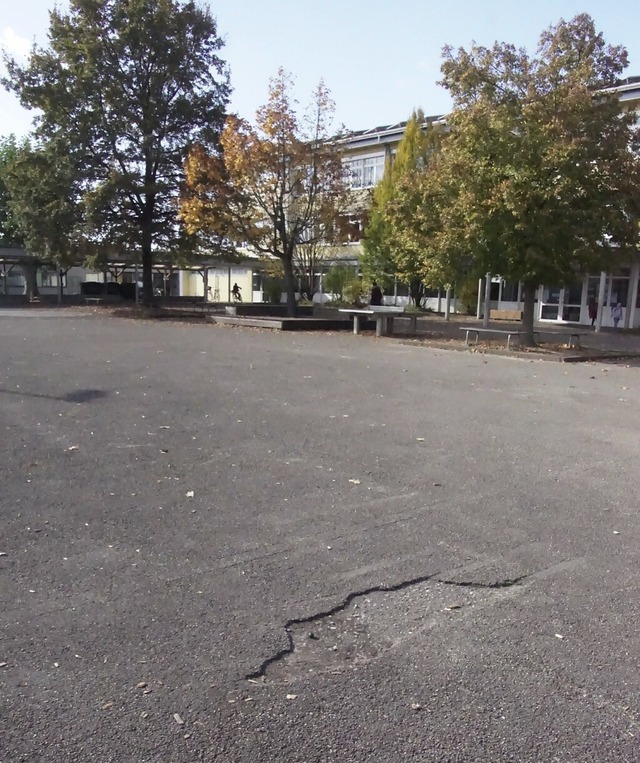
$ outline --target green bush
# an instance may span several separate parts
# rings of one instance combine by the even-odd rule
[[[281,302],[282,294],[284,286],[282,280],[275,278],[269,278],[266,282],[264,289],[268,297],[269,304],[280,304]]]
[[[458,286],[457,291],[458,309],[462,306],[466,314],[471,315],[475,315],[477,308],[478,284],[478,279],[473,277],[464,279]]]
[[[324,277],[324,291],[331,294],[339,301],[343,301],[345,297],[345,288],[353,281],[358,279],[353,268],[347,265],[334,265],[329,268]]]
[[[346,302],[351,306],[358,306],[367,301],[367,297],[362,279],[355,277],[345,285],[343,295]]]

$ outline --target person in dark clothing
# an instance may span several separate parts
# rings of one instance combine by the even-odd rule
[[[374,280],[372,287],[370,298],[370,305],[375,306],[382,306],[383,302],[383,296],[382,292],[380,288]]]
[[[595,300],[591,300],[588,307],[589,311],[589,317],[591,321],[591,324],[593,327],[597,318],[598,306],[597,302]]]

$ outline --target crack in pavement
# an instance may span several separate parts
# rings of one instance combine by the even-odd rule
[[[257,669],[245,675],[245,680],[255,680],[264,678],[270,666],[283,660],[292,655],[295,650],[295,642],[291,630],[293,626],[310,624],[333,616],[347,609],[351,603],[357,599],[376,593],[392,593],[431,581],[449,586],[488,589],[502,589],[518,585],[530,575],[523,575],[490,583],[481,583],[473,581],[465,581],[461,582],[439,578],[440,573],[436,572],[431,574],[421,576],[390,585],[383,584],[356,591],[351,592],[338,604],[328,610],[324,610],[302,618],[293,618],[284,623],[284,629],[287,636],[288,644],[263,661]]]

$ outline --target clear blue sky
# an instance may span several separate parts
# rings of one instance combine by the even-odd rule
[[[230,65],[233,92],[231,108],[244,117],[252,118],[257,107],[265,101],[269,77],[282,65],[296,77],[298,98],[304,105],[315,85],[323,77],[337,104],[337,121],[350,129],[362,129],[405,120],[418,105],[429,115],[447,112],[450,103],[446,93],[438,85],[441,50],[444,45],[467,46],[473,41],[488,46],[496,39],[534,50],[540,31],[562,18],[568,19],[583,11],[591,15],[609,43],[626,45],[631,60],[627,75],[640,74],[640,37],[637,30],[638,0],[537,0],[531,3],[520,0],[458,0],[454,3],[443,0],[329,0],[306,2],[299,0],[219,0],[209,4],[226,44],[221,54]],[[3,7],[0,19],[0,41],[13,52],[30,43],[46,44],[49,11],[55,0],[0,0]],[[10,94],[0,90],[0,135],[28,133],[31,117]],[[59,7],[65,8],[66,0],[58,0]]]

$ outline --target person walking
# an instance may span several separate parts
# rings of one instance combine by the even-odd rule
[[[618,329],[618,325],[623,316],[623,310],[622,306],[619,301],[612,309],[611,313],[614,324],[614,328]]]
[[[372,287],[370,297],[370,306],[382,306],[383,302],[383,296],[382,291],[378,285],[376,281],[374,281]]]
[[[240,293],[241,291],[241,287],[239,287],[237,283],[234,283],[231,293],[233,295],[234,301],[241,302],[242,302],[242,298]]]
[[[597,318],[598,308],[598,304],[596,300],[592,299],[589,303],[588,308],[589,318],[591,321],[591,326],[594,326]]]

